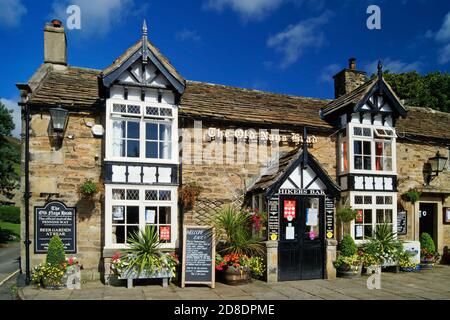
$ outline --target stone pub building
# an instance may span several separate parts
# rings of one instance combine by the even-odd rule
[[[355,59],[351,59],[348,67],[334,76],[335,99],[329,100],[292,96],[193,81],[184,79],[148,38],[146,25],[137,41],[110,65],[101,70],[71,66],[67,61],[66,35],[61,22],[54,20],[44,27],[44,61],[27,83],[16,85],[20,89],[24,139],[28,138],[29,157],[25,157],[26,142],[23,151],[23,166],[29,168],[29,175],[23,175],[22,191],[28,195],[23,204],[23,222],[28,208],[31,268],[45,259],[45,230],[37,230],[45,222],[35,220],[41,212],[54,212],[45,205],[53,202],[56,211],[68,212],[74,208],[76,215],[67,230],[69,240],[68,250],[79,258],[84,267],[83,276],[87,279],[108,279],[111,257],[120,249],[126,248],[130,233],[149,224],[157,226],[164,250],[180,249],[183,225],[205,225],[213,214],[224,205],[249,206],[269,213],[267,252],[267,281],[278,281],[335,277],[332,263],[335,258],[340,229],[335,217],[336,209],[344,205],[359,210],[358,218],[351,223],[350,233],[357,243],[362,243],[382,223],[389,223],[402,240],[418,241],[421,232],[429,232],[441,254],[450,241],[450,173],[448,163],[438,172],[432,171],[434,158],[438,152],[442,159],[448,158],[450,143],[450,114],[427,109],[405,106],[382,76],[381,68],[376,77],[369,79],[365,72],[357,71]],[[194,182],[203,188],[193,208],[184,207],[178,198],[180,188]],[[79,187],[88,179],[100,185],[100,192],[90,200],[79,193]],[[412,205],[403,195],[413,188],[420,192],[420,198]],[[22,245],[22,262],[25,269],[26,246]],[[55,124],[58,117],[64,121],[61,128]],[[23,223],[23,240],[28,234]]]

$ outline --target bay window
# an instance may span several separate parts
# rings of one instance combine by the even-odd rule
[[[108,114],[106,128],[106,160],[146,162],[144,161],[161,162],[170,162],[176,163],[178,156],[174,147],[178,141],[177,126],[177,113],[176,106],[159,103],[133,101],[133,104],[127,104],[127,101],[116,101],[112,99],[107,99],[107,108]]]
[[[346,143],[349,142],[352,148],[350,151],[350,158],[352,161],[352,170],[389,172],[395,172],[395,139],[396,137],[394,129],[382,128],[374,128],[367,126],[351,126],[349,131],[353,133],[348,139],[343,139],[340,146],[341,160],[341,172],[345,172],[346,156]]]

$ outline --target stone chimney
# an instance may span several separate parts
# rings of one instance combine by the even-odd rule
[[[367,81],[367,76],[366,72],[356,70],[356,58],[349,58],[349,67],[343,70],[336,74],[333,78],[334,80],[335,98],[339,98],[339,97],[348,93],[352,91]]]
[[[60,20],[54,19],[44,27],[44,63],[48,63],[57,66],[67,66],[67,45],[66,34],[63,26]]]

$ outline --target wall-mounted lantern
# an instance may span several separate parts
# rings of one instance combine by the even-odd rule
[[[53,132],[56,133],[57,136],[61,141],[67,124],[68,118],[68,110],[64,109],[60,106],[56,108],[50,108],[49,110],[51,118],[51,124]]]
[[[440,156],[439,150],[434,157],[428,159],[427,167],[427,171],[425,176],[426,180],[426,184],[429,185],[433,178],[437,177],[439,173],[444,171],[448,158],[441,155]]]

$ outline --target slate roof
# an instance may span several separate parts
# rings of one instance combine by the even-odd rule
[[[398,119],[396,126],[396,130],[399,137],[403,137],[404,134],[419,137],[426,137],[436,139],[447,140],[448,145],[450,138],[450,113],[443,112],[428,108],[412,107],[406,107],[408,113],[406,119]]]
[[[293,126],[308,126],[326,131],[333,130],[333,127],[319,116],[319,110],[327,106],[338,106],[339,98],[334,101],[279,94],[192,81],[187,81],[185,90],[180,105],[180,116],[228,121],[245,122],[264,125]],[[56,106],[60,104],[66,108],[77,107],[84,108],[103,107],[103,102],[100,83],[101,70],[73,67],[69,67],[65,70],[56,70],[47,66],[41,66],[29,83],[33,90],[28,101],[30,105]],[[413,107],[409,107],[406,119],[399,119],[396,126],[400,137],[404,134],[419,137],[432,138],[438,140],[450,140],[450,114],[429,109]],[[355,90],[352,101],[356,101],[367,89],[368,84]]]
[[[74,67],[69,67],[65,70],[56,70],[52,68],[41,68],[40,72],[45,73],[43,77],[31,94],[28,101],[30,104],[47,105],[61,105],[68,108],[73,107],[96,107],[101,106],[100,81],[99,76],[100,70]]]
[[[329,101],[327,100],[286,95],[214,84],[190,81],[187,81],[186,88],[181,100],[179,114],[183,116],[208,118],[215,120],[225,120],[237,122],[249,122],[262,125],[276,125],[307,126],[327,130],[333,128],[330,124],[320,118],[320,109]]]

